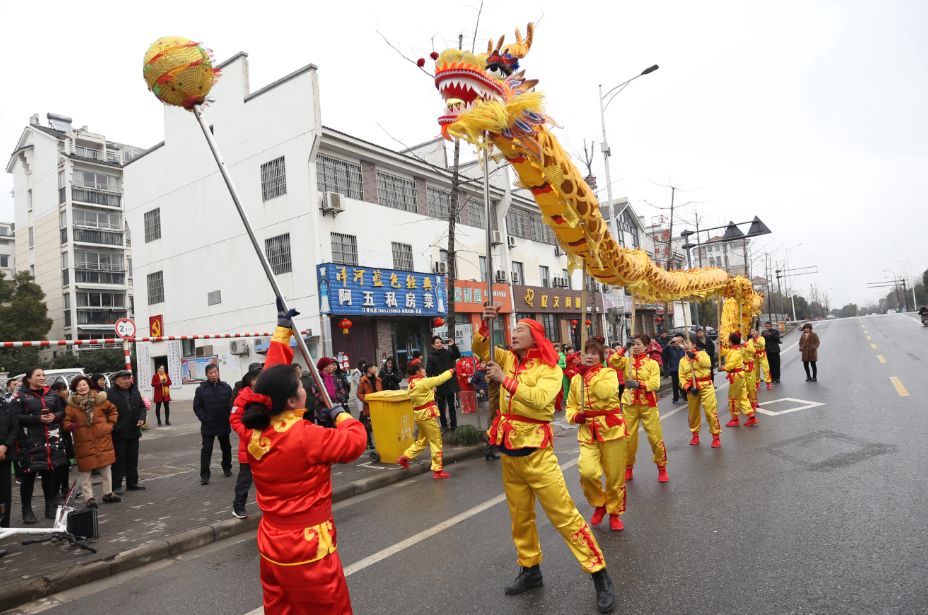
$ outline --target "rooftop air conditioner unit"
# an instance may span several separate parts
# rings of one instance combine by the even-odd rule
[[[321,208],[323,215],[330,214],[334,217],[336,216],[344,210],[342,202],[342,194],[335,192],[325,192],[321,194]]]
[[[496,282],[503,283],[507,282],[507,278],[506,273],[505,271],[498,270],[497,272],[496,270],[495,278]]]
[[[230,343],[230,353],[236,355],[247,355],[249,351],[248,344],[246,340],[232,340]]]
[[[433,263],[433,272],[439,274],[447,274],[447,264],[443,262],[437,261]]]
[[[507,242],[508,248],[515,248],[516,246],[516,238],[512,236],[507,236]]]
[[[502,236],[499,230],[492,230],[491,233],[491,244],[495,246],[502,244]]]

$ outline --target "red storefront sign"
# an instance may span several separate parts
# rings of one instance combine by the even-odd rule
[[[482,313],[484,304],[487,300],[487,284],[482,282],[456,280],[454,285],[455,301],[455,313]],[[493,287],[493,304],[502,306],[499,313],[512,313],[512,301],[508,285],[496,283]]]

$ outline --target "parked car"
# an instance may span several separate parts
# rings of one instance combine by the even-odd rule
[[[698,327],[694,325],[689,325],[689,329],[691,338],[695,338],[697,329],[704,328],[708,337],[713,340],[718,340],[718,333],[712,326],[702,326]],[[669,331],[670,336],[679,335],[686,336],[686,327],[677,327]]]
[[[888,309],[886,313],[889,314],[896,314],[897,312],[897,310],[895,309]]]

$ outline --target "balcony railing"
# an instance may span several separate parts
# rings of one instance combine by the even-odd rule
[[[95,188],[85,188],[75,184],[72,188],[72,200],[93,204],[120,208],[121,204],[121,195],[117,192],[109,191],[105,191]]]
[[[87,271],[77,270],[75,273],[75,282],[77,285],[88,284],[97,284],[118,285],[123,286],[125,283],[125,273],[93,271]]]
[[[76,145],[74,151],[74,155],[83,158],[93,160],[103,160],[103,151],[96,149],[78,145]]]
[[[78,307],[77,316],[77,325],[112,325],[121,318],[125,318],[127,314],[126,309],[117,310],[113,310],[106,308],[94,308],[90,309]]]
[[[73,241],[78,242],[91,243],[115,246],[123,246],[123,232],[116,232],[97,230],[92,230],[74,227],[73,232]]]
[[[126,270],[125,265],[118,263],[92,262],[77,262],[74,269],[85,271],[125,272]]]

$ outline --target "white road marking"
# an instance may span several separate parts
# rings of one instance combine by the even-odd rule
[[[758,411],[769,416],[776,416],[812,408],[824,406],[825,403],[791,398],[780,398],[782,399],[771,400],[763,402],[758,405]],[[785,410],[774,411],[763,408],[765,406],[782,402],[791,402],[800,404]]]
[[[344,572],[347,577],[384,560],[437,534],[461,522],[504,502],[506,498],[505,494],[500,494],[459,514],[440,523],[345,567]],[[685,405],[676,408],[660,416],[660,420],[662,421],[682,411],[686,406]],[[562,472],[578,464],[579,456],[560,465]],[[264,615],[263,606],[246,613],[245,615]],[[576,455],[578,451],[570,451]],[[346,503],[352,501],[346,499]]]

